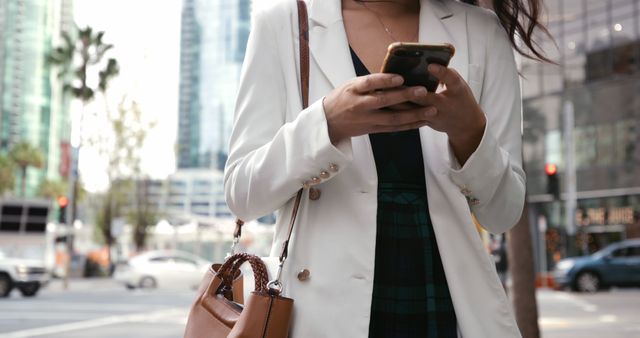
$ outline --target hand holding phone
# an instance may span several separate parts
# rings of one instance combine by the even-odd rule
[[[381,71],[383,73],[391,73],[401,75],[404,79],[404,86],[424,86],[429,92],[435,92],[439,84],[439,80],[428,72],[427,68],[429,64],[434,63],[447,67],[455,52],[455,48],[451,44],[435,45],[428,45],[416,43],[411,43],[397,42],[389,45],[387,52]]]

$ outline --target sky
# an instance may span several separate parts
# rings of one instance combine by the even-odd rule
[[[155,127],[149,131],[147,141],[142,152],[142,170],[152,178],[163,178],[175,171],[175,145],[177,130],[179,75],[179,55],[181,0],[74,0],[74,14],[76,22],[81,28],[89,24],[93,29],[105,31],[104,42],[113,44],[114,48],[107,57],[115,57],[120,65],[120,74],[110,85],[108,102],[98,99],[85,108],[85,117],[82,130],[84,135],[104,133],[104,117],[105,103],[115,110],[124,96],[137,101],[140,105],[145,120],[155,122]],[[108,185],[106,170],[106,158],[100,155],[96,149],[84,143],[80,155],[80,175],[86,189],[93,192],[106,189]],[[76,105],[71,108],[77,125],[80,107]]]

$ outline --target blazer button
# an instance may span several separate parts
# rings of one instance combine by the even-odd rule
[[[321,195],[321,191],[319,189],[315,188],[310,188],[309,191],[309,199],[315,201],[319,199]]]
[[[308,269],[304,269],[300,271],[299,271],[297,275],[297,277],[299,281],[307,281],[310,277],[310,272]]]
[[[319,176],[320,176],[321,179],[328,179],[330,177],[330,173],[326,171],[322,170],[324,171],[321,171]]]
[[[333,172],[335,172],[333,173],[338,172],[339,168],[340,167],[336,164],[333,163],[329,165],[329,171]]]

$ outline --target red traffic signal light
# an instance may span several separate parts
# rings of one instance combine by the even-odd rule
[[[556,165],[552,163],[545,164],[545,171],[547,179],[547,185],[546,189],[547,193],[552,195],[555,200],[559,199],[560,195],[560,185],[558,175],[558,169]]]
[[[555,164],[549,163],[545,165],[545,172],[548,176],[552,176],[556,174],[557,174],[557,167]]]
[[[61,196],[57,198],[57,201],[60,208],[65,208],[68,204],[69,202],[67,197],[65,196]]]

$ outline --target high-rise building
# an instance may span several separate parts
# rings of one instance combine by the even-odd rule
[[[68,27],[71,21],[70,17],[72,2],[67,0],[43,1],[33,0],[0,0],[0,152],[5,153],[16,143],[26,141],[39,148],[45,156],[44,169],[30,168],[27,177],[27,196],[33,196],[43,179],[60,179],[61,150],[64,144],[66,128],[67,112],[60,90],[51,85],[51,70],[46,61],[46,57],[53,46],[53,42],[63,27]]]
[[[231,217],[224,201],[222,190],[222,170],[226,161],[236,94],[250,28],[251,0],[184,0],[182,13],[178,137],[177,153],[178,173],[172,176],[168,204],[169,212],[183,216],[189,214],[212,217]],[[193,187],[194,191],[199,189],[195,197],[173,195],[179,185]],[[217,179],[212,179],[207,175],[212,175]]]
[[[222,170],[226,161],[233,111],[240,72],[250,28],[251,0],[184,0],[182,16],[178,146],[178,168],[208,168]]]
[[[542,45],[548,56],[559,65],[523,60],[522,66],[524,103],[524,149],[530,217],[545,232],[548,266],[563,256],[590,253],[610,243],[632,237],[640,237],[640,125],[640,0],[589,1],[585,0],[555,0],[546,2],[549,18],[549,30],[555,41],[548,39]],[[558,200],[547,192],[546,163],[557,165],[561,193]],[[570,161],[575,169],[576,206],[567,211],[567,205],[571,205],[568,169]]]
[[[201,111],[199,96],[200,80],[200,65],[201,27],[196,15],[196,6],[197,0],[184,0],[182,12],[180,52],[179,106],[178,127],[177,162],[179,168],[201,167],[199,156],[200,143],[199,122]]]

